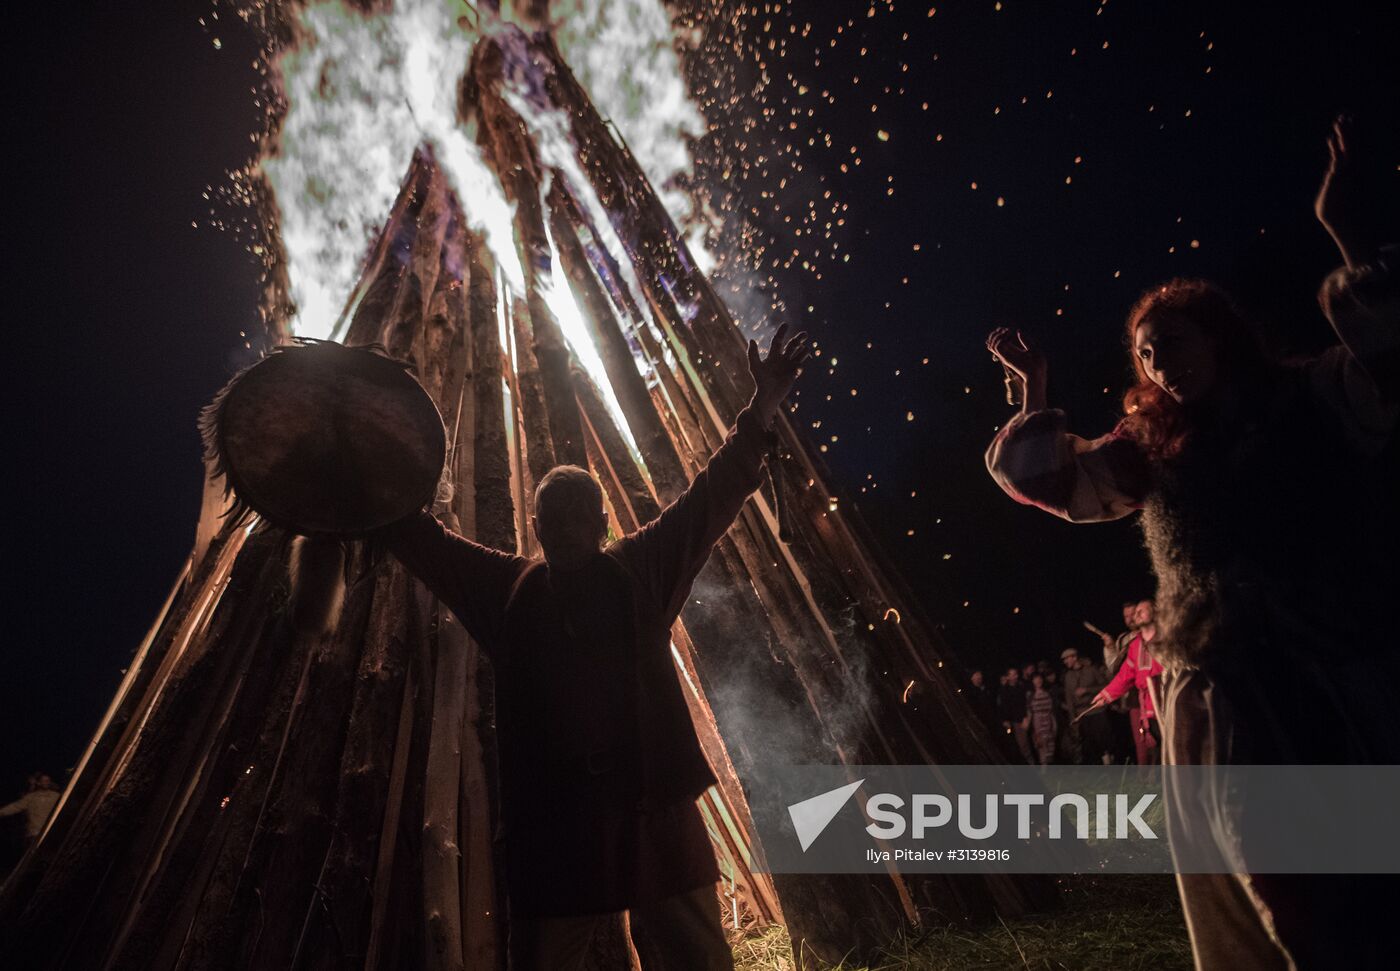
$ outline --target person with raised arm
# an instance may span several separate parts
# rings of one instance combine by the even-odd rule
[[[696,800],[717,778],[703,755],[672,659],[669,633],[712,549],[759,486],[772,423],[811,351],[805,331],[785,341],[786,327],[779,327],[765,356],[751,340],[747,359],[756,390],[725,440],[687,489],[652,522],[604,547],[608,527],[599,484],[588,471],[571,465],[554,468],[537,485],[532,523],[544,556],[536,560],[485,547],[450,531],[426,510],[380,530],[378,539],[451,610],[493,661],[495,681],[512,971],[578,968],[603,923],[629,911],[634,941],[669,968],[707,970],[733,967],[731,953],[721,926],[716,884],[720,875]]]
[[[1011,497],[1075,523],[1103,522],[1138,513],[1157,582],[1154,657],[1164,665],[1159,702],[1166,764],[1392,764],[1400,761],[1400,733],[1394,732],[1389,671],[1395,670],[1397,643],[1375,633],[1387,629],[1397,528],[1396,428],[1400,390],[1400,254],[1366,226],[1374,210],[1362,189],[1351,123],[1339,117],[1328,138],[1329,163],[1314,211],[1336,243],[1344,264],[1326,277],[1318,297],[1338,343],[1307,363],[1283,365],[1269,358],[1249,321],[1220,287],[1200,279],[1175,279],[1146,291],[1128,314],[1126,334],[1136,381],[1125,397],[1125,415],[1111,433],[1089,440],[1070,433],[1065,412],[1048,407],[1046,359],[1019,333],[1002,327],[986,344],[1024,389],[1022,410],[1000,430],[985,455],[990,474]],[[1395,878],[1252,873],[1241,847],[1214,833],[1190,838],[1215,840],[1238,873],[1177,875],[1198,968],[1376,967],[1391,958],[1383,901],[1393,899]],[[1202,795],[1224,817],[1269,812],[1230,791]]]

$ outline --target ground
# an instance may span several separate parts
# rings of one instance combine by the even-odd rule
[[[1150,968],[1157,971],[1192,968],[1191,951],[1172,876],[1148,875],[1072,876],[1061,878],[1064,906],[1055,912],[974,927],[938,928],[898,941],[879,961],[866,965],[841,963],[830,971],[976,971],[980,969],[1033,969],[1037,971],[1127,971]],[[737,971],[794,971],[790,942],[782,928],[772,928],[766,934],[747,938],[734,947]]]

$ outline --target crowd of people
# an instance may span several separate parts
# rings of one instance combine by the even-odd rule
[[[1123,603],[1123,632],[1115,636],[1096,631],[1102,642],[1102,661],[1095,654],[1067,646],[1060,654],[1060,667],[1045,659],[1006,668],[994,687],[981,669],[972,671],[966,690],[976,711],[996,736],[1002,739],[1007,760],[1037,765],[1068,764],[1160,763],[1161,733],[1152,696],[1163,666],[1151,656],[1151,644],[1156,631],[1153,601]]]

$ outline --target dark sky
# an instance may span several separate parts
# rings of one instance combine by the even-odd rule
[[[1379,5],[1158,2],[987,2],[941,4],[838,2],[760,5],[728,26],[764,58],[770,85],[726,113],[712,106],[716,140],[700,147],[700,179],[735,187],[728,201],[756,227],[748,257],[761,271],[725,279],[760,280],[821,337],[824,363],[804,376],[798,416],[826,451],[835,484],[857,504],[968,665],[1052,656],[1068,643],[1092,647],[1078,620],[1112,626],[1119,601],[1151,590],[1133,524],[1073,527],[1012,503],[986,478],[980,455],[1006,413],[999,370],[981,347],[990,327],[1014,323],[1043,343],[1051,358],[1052,398],[1090,435],[1109,428],[1126,373],[1120,321],[1141,288],[1172,275],[1206,275],[1230,285],[1291,351],[1319,347],[1328,337],[1312,294],[1336,259],[1310,213],[1331,116],[1355,112],[1384,174],[1376,205],[1395,225],[1397,57]],[[239,241],[211,227],[203,192],[247,160],[260,113],[253,103],[255,37],[221,29],[219,51],[198,21],[207,4],[41,6],[18,36],[28,56],[9,60],[10,241],[6,276],[15,422],[8,435],[12,565],[5,585],[8,659],[0,686],[0,798],[10,798],[32,767],[60,773],[75,763],[191,547],[199,497],[197,410],[249,355],[240,332],[256,333],[257,269]],[[757,143],[797,146],[760,172],[724,178],[724,160],[757,155]],[[764,72],[753,59],[721,84],[751,83]],[[736,148],[742,117],[757,118],[749,151]],[[767,262],[796,248],[801,255],[788,267]],[[844,217],[828,241],[821,223]]]

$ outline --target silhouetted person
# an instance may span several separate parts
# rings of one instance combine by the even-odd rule
[[[1061,658],[1066,667],[1064,680],[1065,708],[1069,721],[1075,761],[1107,764],[1111,745],[1107,712],[1102,709],[1080,716],[1094,704],[1095,697],[1107,682],[1103,669],[1090,658],[1081,656],[1076,649],[1070,648],[1062,652]]]
[[[670,652],[670,631],[699,572],[760,481],[769,427],[810,352],[805,331],[784,343],[785,327],[779,327],[766,358],[749,342],[749,367],[757,389],[721,446],[685,492],[648,525],[603,548],[608,526],[598,483],[585,469],[561,465],[537,484],[533,524],[544,558],[531,559],[492,549],[452,533],[425,511],[382,531],[393,553],[447,605],[491,658],[496,678],[497,718],[512,971],[577,968],[601,924],[628,910],[633,925],[662,953],[667,969],[732,968],[732,956],[721,926],[716,886],[719,872],[696,800],[716,779],[701,750]]]
[[[974,670],[970,676],[967,692],[969,703],[978,717],[994,735],[997,734],[997,720],[996,697],[990,686],[986,682],[982,670]]]
[[[1058,704],[1054,695],[1046,686],[1044,676],[1038,672],[1031,677],[1031,687],[1026,696],[1027,715],[1024,722],[1031,733],[1038,763],[1042,766],[1050,765],[1055,760],[1056,746],[1059,729]]]
[[[1021,681],[1019,669],[1013,667],[1008,670],[998,692],[997,701],[998,713],[1005,733],[1009,733],[1013,738],[1016,752],[1024,763],[1031,764],[1035,761],[1030,745],[1026,720],[1026,697],[1029,686]]]

